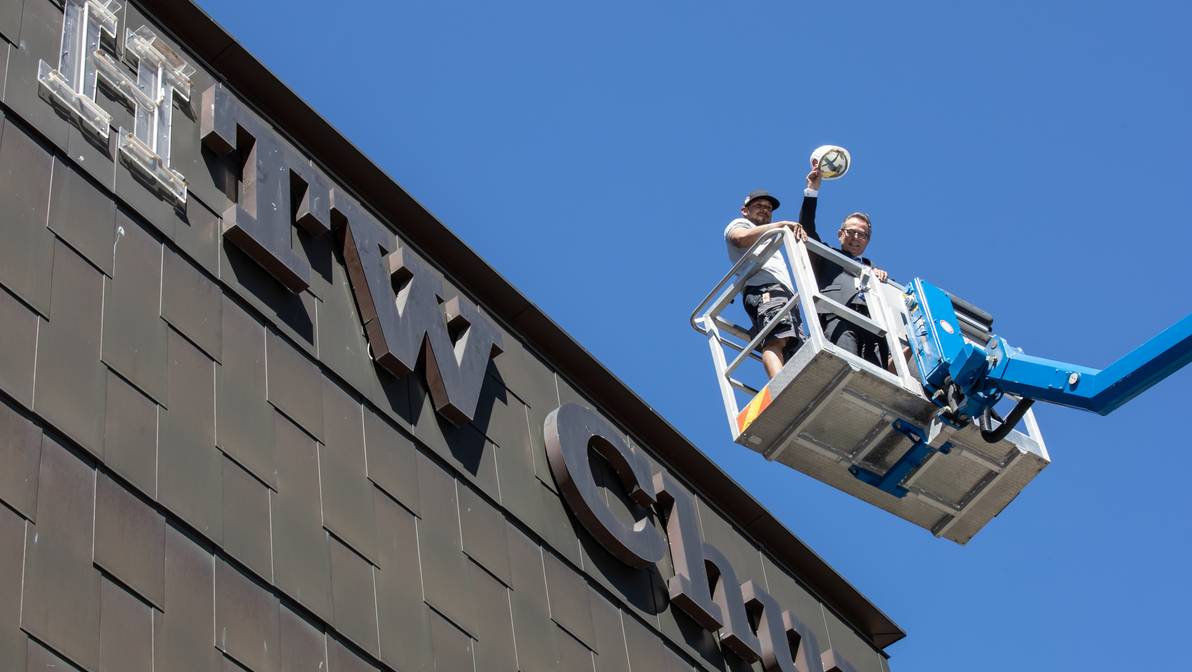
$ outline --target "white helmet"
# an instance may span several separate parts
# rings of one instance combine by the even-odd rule
[[[843,147],[832,145],[822,145],[813,151],[810,158],[813,169],[818,165],[822,179],[830,180],[839,178],[846,174],[851,165],[851,154]]]

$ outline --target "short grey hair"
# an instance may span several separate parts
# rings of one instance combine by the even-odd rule
[[[842,229],[845,222],[852,218],[857,218],[865,222],[871,234],[872,231],[872,225],[870,217],[865,212],[856,211],[846,216],[842,222],[841,227]]]

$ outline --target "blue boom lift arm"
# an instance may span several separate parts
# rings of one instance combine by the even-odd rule
[[[983,430],[982,435],[989,441],[1001,440],[1018,421],[1034,399],[1106,415],[1192,361],[1192,313],[1102,370],[1025,355],[995,335],[983,346],[967,343],[961,334],[952,300],[943,290],[919,278],[914,279],[906,296],[909,340],[925,393],[942,409],[942,419],[962,426],[993,411],[994,406],[1007,392],[1022,399],[996,430]]]
[[[1192,313],[1102,370],[1026,355],[995,334],[982,346],[964,340],[952,297],[936,286],[916,277],[905,296],[908,339],[924,391],[941,410],[938,418],[956,427],[964,427],[976,419],[982,419],[980,435],[992,444],[1007,437],[1036,399],[1106,415],[1192,361]],[[950,453],[951,443],[932,446],[927,432],[901,419],[894,422],[894,428],[914,443],[883,475],[854,464],[849,471],[856,478],[901,499],[909,491],[901,484],[935,453]],[[1021,399],[1004,419],[998,416],[994,407],[1008,393]]]

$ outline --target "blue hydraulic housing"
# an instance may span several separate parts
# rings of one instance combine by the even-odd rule
[[[941,289],[916,277],[906,298],[910,321],[908,333],[922,383],[927,394],[940,406],[948,406],[949,382],[964,393],[956,414],[961,417],[976,417],[986,408],[991,407],[1000,400],[1002,393],[987,377],[988,358],[985,350],[964,340],[951,298]]]
[[[943,290],[917,277],[912,282],[906,300],[909,319],[908,336],[925,391],[936,404],[953,410],[954,419],[966,420],[977,417],[1007,393],[1106,415],[1192,361],[1192,313],[1102,370],[1025,355],[996,335],[982,347],[964,341],[951,299]]]

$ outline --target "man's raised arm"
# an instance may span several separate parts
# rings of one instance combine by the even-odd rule
[[[799,219],[806,236],[812,238],[818,242],[822,242],[817,232],[815,219],[818,200],[818,191],[821,185],[821,178],[818,167],[813,167],[806,177],[806,191],[801,205]]]

